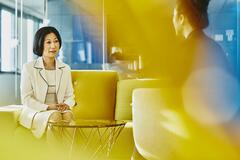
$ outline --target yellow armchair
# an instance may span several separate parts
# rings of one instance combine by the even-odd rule
[[[200,123],[187,114],[181,102],[181,90],[176,88],[170,88],[148,89],[136,89],[133,93],[133,125],[134,141],[138,152],[147,160],[194,160],[192,159],[201,160],[236,160],[240,159],[240,147],[236,145],[221,124],[207,126]]]

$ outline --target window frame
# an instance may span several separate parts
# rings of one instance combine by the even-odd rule
[[[2,38],[0,37],[0,74],[17,74],[15,73],[19,74],[21,73],[21,69],[20,69],[18,64],[17,69],[18,70],[4,71],[3,72],[1,65],[2,67],[2,62],[3,62],[1,50],[2,46],[1,45],[2,45],[1,41],[2,43]],[[28,19],[33,20],[33,26],[34,30],[36,25],[38,29],[40,25],[43,21],[43,20],[32,15],[28,14],[23,11],[23,20],[24,18],[27,22]],[[5,10],[9,12],[15,16],[15,12],[14,8],[9,7],[3,4],[0,4],[0,12],[1,14],[2,10]],[[2,30],[1,26],[2,22],[2,15],[0,15],[0,31]],[[18,10],[18,21],[21,17],[20,14],[20,10]],[[27,58],[28,57],[28,53],[23,54],[25,55],[21,55]],[[20,52],[19,47],[18,49],[19,45],[18,44],[17,48],[17,52]],[[18,62],[20,58],[20,57],[18,55],[17,60]],[[20,30],[20,25],[17,26],[19,26],[18,30]],[[17,38],[20,40],[20,37]],[[15,25],[14,23],[13,25]],[[14,62],[15,64],[15,61]]]

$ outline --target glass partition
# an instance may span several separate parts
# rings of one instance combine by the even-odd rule
[[[43,0],[33,1],[35,0],[30,0],[26,1],[22,0],[0,0],[1,32],[0,49],[0,88],[4,91],[0,93],[0,106],[14,104],[20,104],[20,76],[21,72],[22,64],[33,59],[34,57],[32,53],[32,42],[34,33],[39,27],[39,25],[44,17],[44,5]]]
[[[48,0],[48,15],[49,25],[56,27],[59,31],[62,37],[62,47],[58,58],[64,62],[70,65],[72,69],[102,69],[102,65],[105,57],[104,48],[104,26],[103,15],[104,17],[103,8],[103,0],[89,0],[91,1],[83,0],[77,1],[71,0],[67,1],[63,0]]]
[[[239,11],[239,1],[237,0],[211,0],[210,4],[209,5],[209,16],[210,24],[206,31],[213,39],[219,43],[225,52],[228,59],[235,73],[239,79],[240,74],[239,72],[240,67],[239,60]]]

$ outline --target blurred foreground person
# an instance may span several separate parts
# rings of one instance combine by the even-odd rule
[[[177,37],[181,40],[181,48],[177,56],[178,61],[177,64],[179,69],[176,78],[178,85],[182,85],[187,79],[189,75],[195,71],[205,69],[214,68],[222,70],[228,74],[232,74],[232,72],[226,56],[220,45],[206,35],[203,30],[209,25],[208,15],[207,11],[209,2],[211,0],[177,0],[177,2],[174,11],[173,19],[173,23]]]
[[[177,55],[175,66],[176,70],[173,77],[176,85],[177,86],[182,88],[182,97],[184,108],[191,117],[206,126],[213,125],[231,125],[235,123],[240,104],[239,91],[239,85],[237,80],[227,59],[226,55],[220,45],[206,35],[203,31],[209,24],[208,15],[207,11],[210,0],[177,0],[176,5],[174,9],[173,22],[177,37],[181,40],[181,49]],[[232,128],[236,129],[239,127],[235,126]]]

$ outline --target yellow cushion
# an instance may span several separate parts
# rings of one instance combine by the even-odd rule
[[[90,70],[73,70],[72,73],[72,78],[75,97],[75,99],[77,104],[73,109],[74,117],[77,119],[110,119],[110,120],[114,119],[115,98],[117,79],[118,81],[117,73],[113,71]]]
[[[115,119],[118,120],[132,120],[132,105],[131,107],[132,99],[132,93],[134,89],[139,88],[151,88],[164,87],[169,86],[170,82],[166,79],[130,79],[126,80],[122,80],[118,82],[117,89],[116,103],[115,114]]]

